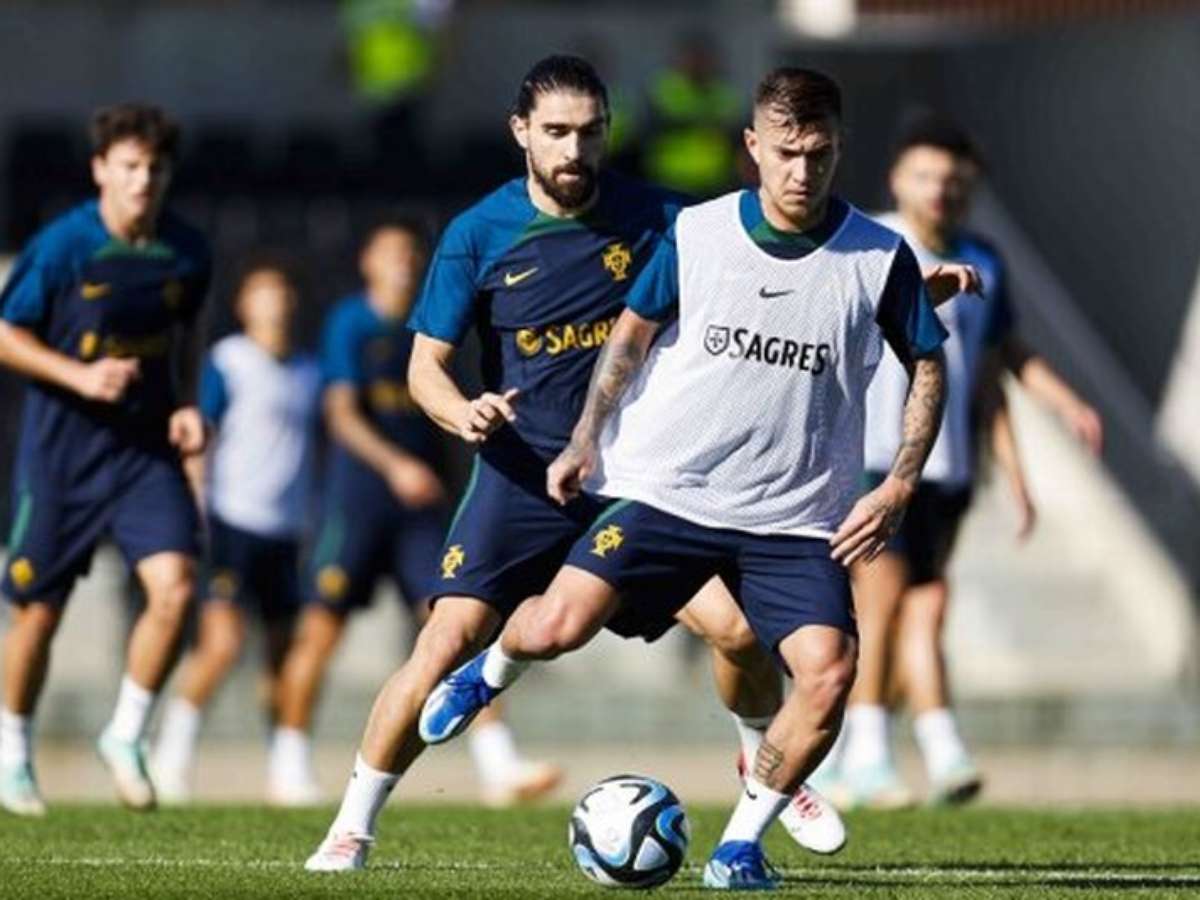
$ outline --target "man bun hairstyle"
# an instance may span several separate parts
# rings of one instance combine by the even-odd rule
[[[591,63],[579,56],[562,54],[556,54],[545,57],[534,64],[525,75],[519,87],[513,106],[512,113],[521,118],[528,118],[536,102],[538,95],[555,91],[569,91],[593,97],[599,100],[607,117],[609,110],[609,101],[607,88]]]
[[[172,160],[177,159],[180,135],[180,128],[178,123],[157,106],[136,103],[123,103],[98,109],[93,115],[90,130],[93,156],[104,156],[112,145],[126,139],[134,139],[147,145],[159,155]]]
[[[842,101],[840,88],[832,78],[815,70],[796,67],[779,67],[766,74],[755,89],[754,108],[792,128],[801,128],[830,119],[842,122]]]
[[[903,118],[893,147],[892,164],[898,162],[901,156],[913,147],[926,146],[942,150],[961,160],[969,161],[981,169],[985,168],[985,162],[977,144],[961,124],[947,115],[927,109],[912,110]]]

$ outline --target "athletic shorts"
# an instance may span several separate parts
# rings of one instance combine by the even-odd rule
[[[131,568],[143,559],[161,552],[176,552],[195,557],[198,553],[199,516],[178,457],[170,452],[157,453],[127,446],[114,451],[97,471],[89,472],[86,483],[67,485],[32,466],[17,473],[8,556],[0,591],[11,602],[20,606],[34,600],[64,605],[77,579],[88,572],[95,548],[102,538],[110,535]]]
[[[439,557],[447,512],[441,505],[418,509],[406,508],[381,484],[379,490],[354,496],[332,496],[327,500],[316,540],[305,570],[305,594],[307,601],[335,611],[349,612],[369,606],[378,579],[385,576],[393,578],[405,601],[415,607],[431,594],[430,564]]]
[[[909,569],[909,584],[915,586],[942,579],[956,540],[962,520],[970,505],[972,493],[970,487],[951,487],[928,481],[921,481],[910,503],[901,526],[887,546],[887,550],[900,556],[906,561]],[[881,473],[867,473],[866,482],[869,490],[882,483],[886,476]]]
[[[298,539],[265,536],[230,525],[214,514],[210,514],[208,521],[208,551],[205,576],[206,589],[202,602],[224,601],[234,603],[246,612],[257,612],[265,622],[285,619],[295,613],[300,601],[299,577],[300,545]]]
[[[722,578],[733,594],[760,642],[778,656],[781,641],[804,625],[826,625],[857,637],[848,573],[831,558],[829,540],[781,535],[765,536],[702,526],[636,501],[622,500],[611,505],[573,546],[565,562],[604,579],[623,596],[622,615],[632,615],[644,621],[660,621],[678,611],[714,575]]]

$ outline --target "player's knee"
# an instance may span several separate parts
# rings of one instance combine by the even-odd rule
[[[194,597],[195,583],[190,572],[182,571],[172,577],[163,579],[149,588],[147,599],[147,614],[165,623],[181,624]]]
[[[202,650],[212,666],[222,671],[232,668],[240,654],[242,646],[242,639],[241,634],[235,631],[211,636],[205,643]]]
[[[576,649],[586,643],[589,632],[587,624],[579,614],[577,609],[561,595],[549,593],[535,600],[535,614],[522,635],[522,650],[536,659],[551,659]]]
[[[811,709],[830,711],[839,707],[845,700],[853,684],[856,672],[856,654],[852,651],[838,652],[827,651],[815,653],[799,665],[793,667],[797,699],[802,701]]]
[[[761,645],[746,619],[741,615],[729,617],[723,624],[723,628],[715,634],[707,634],[706,638],[715,651],[740,668],[754,668],[764,664],[771,665],[770,655]]]
[[[434,614],[419,633],[410,663],[436,680],[452,668],[473,647],[473,640],[467,629],[457,622]]]
[[[55,634],[62,617],[62,611],[59,607],[46,603],[30,603],[21,609],[17,617],[18,629],[25,634],[43,640],[47,640]]]

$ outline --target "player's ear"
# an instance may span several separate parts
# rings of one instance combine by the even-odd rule
[[[524,150],[528,150],[528,143],[529,123],[527,119],[513,113],[509,120],[509,124],[514,138],[520,147]]]
[[[757,134],[753,127],[746,127],[743,132],[743,137],[746,149],[752,159],[756,165],[760,164],[760,146]]]
[[[105,158],[99,154],[96,154],[91,157],[91,168],[93,180],[98,189],[102,187],[105,181]]]

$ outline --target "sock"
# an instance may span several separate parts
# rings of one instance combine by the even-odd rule
[[[127,673],[122,679],[116,706],[106,731],[116,739],[129,743],[134,743],[141,740],[145,732],[157,693],[139,686]]]
[[[752,775],[748,775],[740,798],[721,838],[721,843],[729,841],[744,841],[759,842],[762,836],[770,825],[791,800],[790,796],[773,790],[757,781]]]
[[[923,757],[928,775],[935,780],[957,764],[969,759],[969,754],[959,734],[954,714],[947,708],[943,707],[925,712],[916,717],[913,724],[914,735]]]
[[[516,660],[508,656],[502,649],[499,639],[487,649],[482,669],[482,679],[491,687],[498,690],[506,688],[516,681],[528,666],[529,660]]]
[[[336,818],[330,829],[331,833],[351,833],[374,836],[377,817],[399,779],[398,775],[378,770],[365,763],[360,754],[356,754],[355,765]]]
[[[843,754],[843,769],[849,773],[892,764],[889,742],[889,713],[885,707],[871,704],[854,704],[847,708],[844,726],[848,733]]]
[[[32,733],[33,717],[10,712],[6,709],[0,709],[0,767],[9,768],[25,765],[32,761]]]
[[[154,755],[155,766],[163,771],[184,772],[191,768],[202,720],[202,711],[185,698],[176,697],[168,704],[164,714]]]
[[[511,778],[522,762],[516,748],[511,729],[502,722],[489,722],[481,725],[477,724],[468,733],[468,740],[470,751],[481,781],[491,784],[501,783]]]
[[[752,717],[743,717],[736,713],[730,712],[740,741],[743,765],[747,773],[752,770],[756,756],[766,730],[774,716]]]
[[[808,782],[819,788],[822,782],[829,783],[837,781],[840,777],[840,772],[845,756],[845,749],[850,729],[848,721],[843,721],[842,726],[838,734],[825,757],[808,778]]]
[[[271,778],[289,782],[314,781],[311,769],[311,740],[308,734],[302,729],[281,726],[276,728],[273,733],[269,755],[269,770]]]

